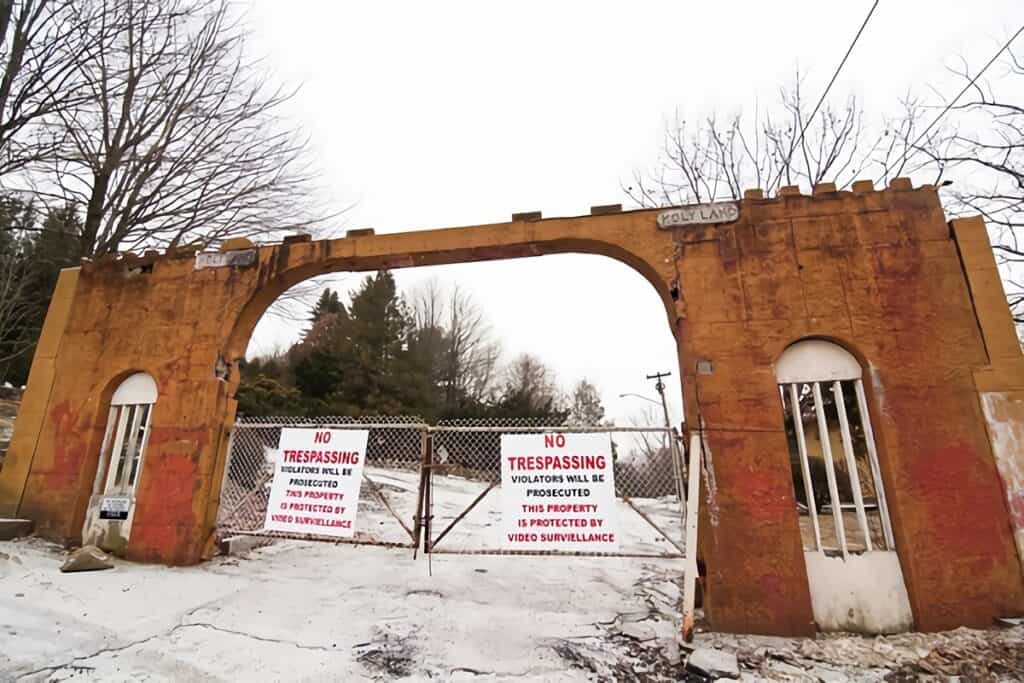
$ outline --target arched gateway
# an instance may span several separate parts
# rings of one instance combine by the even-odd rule
[[[809,338],[833,340],[853,353],[862,369],[863,400],[873,425],[873,448],[914,625],[921,630],[989,624],[994,616],[1023,613],[1024,599],[1019,545],[1024,543],[1021,433],[1024,429],[1024,364],[981,219],[946,222],[935,189],[897,180],[883,192],[858,182],[851,193],[820,185],[811,198],[787,187],[773,200],[754,190],[738,204],[624,212],[605,207],[588,216],[551,219],[522,214],[503,224],[382,235],[352,230],[345,239],[313,241],[300,237],[257,249],[243,240],[229,240],[218,254],[196,254],[194,249],[104,259],[62,272],[42,333],[6,462],[0,472],[0,515],[30,518],[42,536],[79,542],[101,463],[115,391],[136,372],[152,377],[157,397],[149,406],[126,555],[139,560],[177,564],[197,563],[210,549],[241,358],[254,325],[268,305],[288,287],[316,274],[584,252],[617,258],[644,274],[661,296],[678,349],[688,426],[702,425],[709,448],[702,491],[701,552],[706,567],[705,612],[716,629],[779,634],[808,634],[815,628],[798,503],[789,446],[792,442],[774,364],[792,343]]]

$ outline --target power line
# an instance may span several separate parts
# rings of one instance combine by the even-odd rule
[[[786,166],[790,163],[793,153],[802,141],[806,131],[813,121],[815,117],[855,46],[878,5],[880,0],[875,0],[872,6],[853,39],[844,56],[834,73],[832,77],[817,103],[811,115],[802,128],[798,137],[792,146],[786,161]]]
[[[954,99],[949,102],[946,106],[925,129],[911,145],[909,145],[904,157],[908,154],[910,149],[914,148],[925,136],[928,132],[956,103],[976,82],[985,72],[998,58],[1003,52],[1007,50],[1014,40],[1024,32],[1024,24],[1018,30],[993,56],[977,75],[970,80]]]

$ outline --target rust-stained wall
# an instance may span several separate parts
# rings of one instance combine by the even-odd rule
[[[286,244],[259,248],[255,266],[195,270],[191,251],[94,263],[64,273],[53,302],[0,483],[0,515],[31,517],[42,535],[73,541],[79,536],[97,464],[110,395],[120,380],[136,370],[152,374],[159,388],[127,555],[132,558],[176,564],[196,563],[210,546],[238,375],[233,365],[218,377],[217,368],[241,358],[252,330],[265,308],[288,287],[315,274],[576,252],[603,254],[623,261],[645,275],[661,297],[679,349],[688,424],[703,416],[712,457],[715,493],[703,510],[701,548],[707,570],[706,607],[715,629],[805,635],[814,629],[773,361],[790,342],[812,335],[834,339],[862,359],[897,542],[918,629],[990,624],[993,616],[1024,612],[1024,591],[1005,490],[1001,482],[979,393],[986,378],[999,376],[998,391],[1017,396],[1024,391],[1024,360],[1006,343],[1005,321],[987,313],[1005,304],[994,268],[971,257],[982,247],[977,231],[949,230],[934,190],[899,181],[883,192],[861,183],[852,194],[822,186],[813,198],[788,193],[768,201],[751,192],[734,224],[657,229],[655,210],[591,216]]]

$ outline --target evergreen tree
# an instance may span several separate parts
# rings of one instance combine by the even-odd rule
[[[238,403],[238,413],[242,415],[255,416],[297,414],[301,405],[301,396],[298,389],[284,385],[280,381],[262,374],[258,374],[254,377],[248,378],[240,385],[236,395]]]
[[[35,210],[30,204],[9,196],[0,200],[0,281],[6,276],[16,277],[17,289],[5,291],[3,304],[6,309],[18,305],[18,311],[14,325],[0,325],[4,328],[0,342],[0,359],[6,358],[0,369],[0,381],[8,381],[16,385],[26,383],[36,344],[60,270],[77,265],[81,257],[80,245],[81,218],[72,205],[50,211],[40,225]]]
[[[400,414],[422,404],[422,383],[413,376],[414,363],[410,348],[412,320],[403,300],[398,294],[394,279],[389,271],[381,271],[364,279],[351,301],[348,314],[341,322],[333,342],[339,374],[335,389],[327,399],[330,410],[345,414],[362,415],[373,414]]]
[[[338,293],[329,288],[325,288],[320,298],[314,306],[311,313],[311,322],[315,323],[328,314],[338,314],[344,312],[344,307],[340,300]]]

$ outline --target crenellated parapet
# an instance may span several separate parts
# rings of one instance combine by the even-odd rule
[[[667,326],[677,345],[688,427],[703,426],[709,447],[700,555],[704,562],[706,610],[714,629],[778,634],[811,634],[814,628],[775,363],[787,347],[800,340],[828,340],[843,347],[864,369],[865,403],[871,411],[896,542],[918,630],[989,624],[993,616],[1024,613],[1024,581],[1013,535],[1024,545],[1024,482],[1016,434],[1024,433],[1024,370],[983,223],[978,218],[947,222],[935,188],[897,178],[879,190],[867,179],[844,189],[822,182],[808,195],[791,185],[770,196],[751,188],[737,201],[628,211],[617,204],[596,205],[580,216],[545,218],[540,211],[521,211],[503,223],[380,234],[369,228],[351,230],[336,240],[293,234],[271,245],[241,237],[225,239],[216,249],[187,244],[163,251],[103,256],[62,272],[48,315],[0,481],[0,516],[30,517],[41,535],[74,543],[79,539],[98,465],[113,388],[132,373],[148,373],[158,392],[127,554],[135,560],[192,565],[210,551],[239,379],[237,369],[256,323],[273,301],[294,285],[316,275],[574,253],[596,254],[618,260],[646,277],[664,305]],[[630,301],[607,301],[606,326]]]

